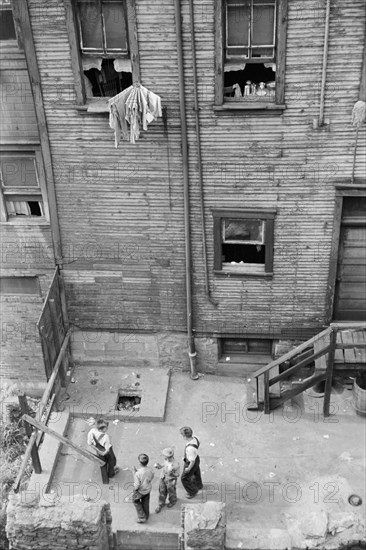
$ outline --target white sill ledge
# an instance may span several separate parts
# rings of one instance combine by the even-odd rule
[[[250,113],[251,112],[257,113],[262,112],[266,114],[282,114],[285,109],[286,109],[286,105],[282,104],[262,103],[258,102],[254,103],[247,103],[242,101],[240,102],[231,102],[229,103],[225,102],[221,105],[214,105],[213,110],[218,113],[222,112],[226,112],[241,111]]]
[[[220,276],[229,277],[227,278],[234,277],[271,277],[273,276],[273,272],[256,272],[252,271],[226,270],[214,270],[214,274]]]

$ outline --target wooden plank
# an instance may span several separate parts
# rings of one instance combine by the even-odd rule
[[[356,357],[354,348],[350,349],[344,349],[344,353],[345,363],[355,363],[356,361]],[[341,333],[342,343],[349,344],[353,344],[353,333],[350,331],[341,331]]]
[[[288,400],[298,395],[307,389],[324,380],[326,376],[325,372],[323,372],[318,374],[314,375],[310,378],[299,384],[296,384],[295,387],[290,390],[283,392],[279,398],[271,398],[271,406],[272,410],[280,405],[284,403]]]
[[[62,362],[65,351],[67,348],[71,335],[71,330],[70,328],[66,335],[62,345],[55,364],[50,378],[38,407],[36,418],[38,420],[40,420],[48,401],[54,385],[56,378],[58,374],[58,371]]]
[[[366,332],[364,331],[358,331],[354,332],[354,342],[357,343],[357,348],[355,348],[356,362],[359,363],[366,363],[366,351],[364,347],[366,344]]]
[[[287,14],[288,6],[288,0],[282,0],[278,2],[277,15],[278,19],[277,28],[278,26],[277,35],[277,49],[276,72],[276,85],[275,94],[276,104],[281,105],[285,103],[285,88],[286,66],[286,51],[287,29],[287,22],[288,18]]]
[[[47,434],[61,442],[62,444],[71,448],[79,454],[88,460],[102,467],[105,466],[105,462],[99,458],[95,455],[78,445],[72,442],[63,436],[62,436],[55,431],[51,429],[44,424],[34,419],[28,415],[23,415],[23,420],[24,420],[39,430]]]
[[[130,50],[131,63],[132,67],[132,77],[133,83],[140,82],[141,77],[140,74],[140,62],[138,46],[138,42],[136,17],[135,0],[126,0],[128,21],[128,38]]]
[[[290,359],[299,353],[303,351],[308,347],[324,337],[331,332],[330,326],[328,328],[318,334],[289,352],[288,352],[279,358],[273,361],[266,366],[259,369],[253,374],[254,378],[262,374],[267,370],[269,370],[275,366],[279,365],[284,362]]]
[[[342,348],[338,347],[338,345],[342,343],[341,332],[342,331],[338,331],[337,334],[337,343],[335,353],[335,362],[338,363],[343,363],[344,361],[344,352]]]
[[[330,348],[328,354],[327,368],[326,372],[325,385],[324,397],[323,410],[324,417],[328,417],[329,413],[330,401],[333,377],[334,361],[335,353],[337,338],[337,329],[333,327],[330,336]]]
[[[37,445],[36,441],[31,447],[31,453],[30,453],[32,461],[32,465],[35,473],[40,474],[42,471]],[[23,415],[28,414],[29,410],[27,401],[25,393],[19,393],[18,398],[22,414]],[[32,436],[32,430],[28,422],[23,421],[26,433],[29,438],[33,437]]]
[[[66,27],[68,35],[71,55],[71,66],[73,74],[74,84],[76,96],[76,105],[84,105],[86,100],[85,83],[83,76],[84,75],[83,70],[80,52],[80,46],[78,36],[78,31],[76,25],[75,2],[72,0],[63,0],[65,9]]]
[[[321,339],[314,342],[314,351],[317,356],[318,356],[315,361],[315,369],[318,370],[326,370],[327,363],[326,362],[327,358],[324,354],[317,355],[323,350],[326,346],[329,350],[329,335],[327,335],[322,338]]]
[[[61,240],[54,180],[52,159],[46,117],[44,108],[40,76],[29,15],[28,3],[23,0],[12,0],[12,4],[13,16],[17,23],[21,32],[21,40],[24,47],[30,81],[38,125],[43,160],[47,183],[47,195],[50,213],[50,217],[51,231],[53,243],[54,255],[56,263],[62,263]]]
[[[312,356],[305,359],[299,363],[288,369],[282,373],[270,379],[270,386],[275,383],[285,379],[296,372],[300,369],[310,364],[315,360],[319,359],[321,355],[325,356],[329,350],[329,346],[319,350],[317,353],[312,355]],[[316,368],[316,370],[320,370],[320,368]],[[323,368],[325,369],[321,369],[325,371],[327,369]]]
[[[224,48],[223,25],[223,0],[216,0],[215,5],[215,11],[214,15],[215,21],[215,100],[214,102],[217,107],[223,104],[224,70]]]
[[[264,372],[264,412],[265,414],[269,414],[271,409],[270,408],[270,403],[269,384],[269,370],[268,370]]]

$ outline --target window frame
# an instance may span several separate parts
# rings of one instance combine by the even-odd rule
[[[4,186],[0,175],[0,222],[19,224],[42,224],[45,222],[49,223],[49,209],[46,188],[46,180],[42,155],[40,147],[35,147],[31,146],[0,146],[0,156],[29,157],[34,157],[38,186],[20,186],[8,187]],[[9,215],[6,204],[5,196],[11,196],[13,195],[21,201],[33,198],[41,203],[40,208],[41,206],[42,216],[15,216]]]
[[[226,209],[216,210],[212,210],[213,218],[214,250],[214,271],[215,275],[223,275],[229,277],[258,276],[266,277],[273,276],[274,229],[274,221],[276,213],[276,209],[268,208],[263,209],[247,208],[238,210]],[[229,269],[222,263],[222,247],[223,243],[222,234],[222,221],[229,218],[241,220],[246,219],[260,219],[265,221],[265,232],[264,236],[265,256],[265,262],[257,265],[264,266],[264,270],[252,268],[245,265],[236,266],[235,269]]]
[[[226,37],[226,0],[216,0],[215,13],[215,88],[214,111],[229,110],[243,110],[250,111],[255,110],[276,111],[283,111],[285,107],[285,76],[286,54],[287,20],[287,8],[288,0],[277,0],[275,16],[276,24],[276,52],[275,56],[276,70],[276,85],[274,102],[262,102],[259,100],[254,102],[236,101],[229,102],[225,101],[224,92],[224,75],[225,59]],[[243,63],[247,63],[251,61],[254,63],[260,63],[267,62],[265,58],[259,58],[255,61],[243,57]]]
[[[84,106],[90,103],[101,101],[106,105],[106,109],[100,109],[99,112],[108,112],[107,105],[108,97],[99,97],[87,98],[84,79],[84,72],[82,64],[82,60],[81,39],[79,30],[76,0],[63,0],[65,9],[67,32],[68,32],[71,55],[71,60],[76,96],[76,104],[80,106]],[[129,58],[131,62],[132,70],[132,82],[136,83],[140,81],[140,69],[137,34],[137,28],[135,4],[135,0],[122,0],[126,7],[126,21]],[[126,58],[127,55],[117,51],[112,54],[96,54],[96,52],[90,51],[90,55],[99,55],[106,58]]]
[[[262,337],[254,337],[250,336],[238,337],[232,337],[225,335],[226,336],[221,336],[217,339],[218,345],[218,361],[224,363],[236,363],[249,362],[249,360],[258,357],[265,357],[263,356],[273,357],[274,343],[274,338],[269,338],[265,335]],[[224,347],[227,340],[236,340],[245,343],[247,350],[246,352],[225,351]],[[268,353],[262,352],[249,351],[250,347],[250,341],[262,341],[264,340],[269,343],[270,349]]]

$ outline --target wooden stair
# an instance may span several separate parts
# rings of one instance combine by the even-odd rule
[[[325,381],[324,402],[323,411],[325,416],[329,416],[330,396],[334,374],[345,376],[356,376],[361,372],[366,372],[366,323],[332,323],[329,327],[312,338],[301,344],[294,349],[256,371],[253,375],[256,380],[257,406],[250,409],[263,410],[267,414],[287,401],[320,382]],[[313,375],[300,382],[296,382],[295,388],[281,390],[281,382],[288,380],[303,368],[315,364],[315,369]],[[281,366],[287,370],[279,372]],[[276,385],[276,392],[272,391]]]

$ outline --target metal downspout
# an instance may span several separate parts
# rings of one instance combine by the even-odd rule
[[[204,273],[205,277],[205,292],[208,299],[216,308],[218,304],[211,296],[209,286],[207,252],[205,221],[204,196],[202,162],[201,150],[200,127],[199,115],[198,94],[197,78],[196,55],[194,29],[194,15],[193,0],[189,0],[190,20],[191,43],[192,57],[193,82],[194,94],[194,107],[196,127],[197,151],[198,176],[199,182],[200,207],[201,215],[202,240],[203,250]]]
[[[179,88],[180,114],[181,122],[182,150],[182,163],[184,194],[184,219],[185,241],[186,298],[187,320],[187,334],[189,349],[189,355],[191,374],[191,378],[195,380],[199,378],[197,373],[196,362],[197,357],[193,333],[192,312],[192,293],[191,270],[191,249],[190,226],[189,184],[188,161],[188,148],[185,101],[184,92],[184,73],[183,58],[182,35],[182,27],[180,7],[180,0],[175,0],[175,10],[176,30],[177,50],[178,66]]]
[[[324,47],[323,52],[323,59],[322,76],[321,85],[320,106],[319,113],[318,126],[320,127],[324,125],[324,112],[325,96],[326,78],[328,55],[329,34],[330,20],[330,6],[331,0],[327,0],[326,8],[325,25]]]

